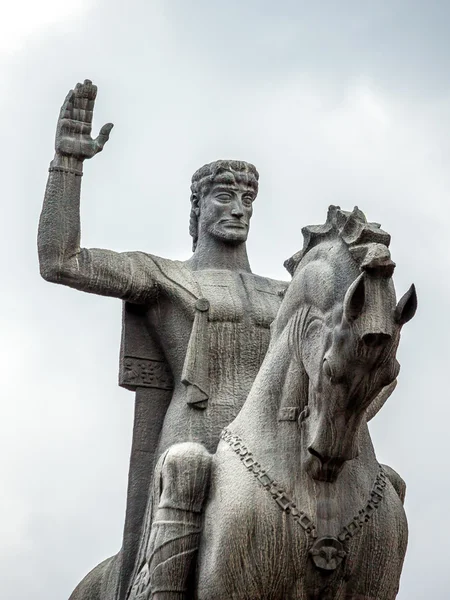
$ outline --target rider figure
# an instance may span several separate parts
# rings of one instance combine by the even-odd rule
[[[177,442],[196,442],[212,453],[216,448],[221,430],[234,419],[244,402],[268,348],[270,325],[276,314],[287,284],[252,274],[247,256],[246,244],[253,207],[258,191],[258,173],[253,165],[242,161],[222,160],[203,166],[192,176],[190,232],[193,238],[193,256],[184,262],[160,258],[143,252],[117,252],[101,249],[80,248],[80,195],[84,161],[102,150],[113,126],[109,124],[102,127],[96,140],[91,138],[92,118],[97,89],[87,80],[69,93],[62,107],[56,133],[55,156],[51,164],[39,229],[39,254],[41,273],[46,280],[92,293],[119,298],[129,303],[145,306],[147,325],[160,346],[173,376],[174,390],[163,424],[156,458]]]

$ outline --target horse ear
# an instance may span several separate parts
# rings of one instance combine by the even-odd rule
[[[361,273],[358,278],[354,281],[348,289],[344,298],[343,311],[344,318],[349,322],[354,321],[361,313],[363,309],[365,301],[365,280],[364,273]]]
[[[412,284],[408,291],[404,295],[400,300],[397,305],[394,312],[394,318],[397,323],[401,326],[403,325],[413,318],[416,312],[417,308],[417,297],[416,290],[414,284]]]

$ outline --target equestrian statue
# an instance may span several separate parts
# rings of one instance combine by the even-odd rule
[[[41,275],[47,280],[85,291],[119,298],[124,302],[120,384],[137,393],[123,544],[119,552],[93,569],[74,590],[70,600],[390,600],[396,598],[407,541],[407,525],[403,505],[406,484],[392,468],[378,464],[367,425],[393,391],[399,370],[396,354],[402,326],[414,316],[418,302],[413,285],[397,303],[392,277],[395,266],[389,251],[390,236],[356,208],[349,212],[330,206],[325,224],[303,228],[304,248],[285,263],[292,279],[289,284],[252,274],[247,256],[246,243],[260,176],[253,165],[242,161],[222,160],[201,167],[192,177],[190,232],[193,238],[193,256],[182,263],[141,252],[118,252],[80,247],[80,194],[84,160],[103,150],[113,124],[103,126],[96,140],[90,134],[97,88],[88,79],[68,93],[58,120],[54,158],[51,165],[38,234]]]

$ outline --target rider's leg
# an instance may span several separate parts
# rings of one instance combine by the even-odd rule
[[[202,445],[194,443],[185,443],[172,446],[167,452],[160,472],[161,492],[159,503],[153,520],[147,562],[151,596],[152,600],[186,600],[190,577],[196,560],[202,523],[202,512],[208,490],[212,457]]]

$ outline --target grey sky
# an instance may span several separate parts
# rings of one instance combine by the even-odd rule
[[[450,97],[450,3],[437,0],[426,3],[412,0],[324,2],[233,0],[223,3],[200,0],[79,2],[67,7],[52,0],[20,0],[2,15],[0,54],[3,90],[0,100],[2,118],[3,216],[1,227],[3,290],[0,300],[1,359],[3,372],[0,429],[0,473],[6,493],[0,494],[0,596],[6,600],[58,600],[68,597],[75,584],[98,562],[117,551],[121,542],[133,413],[132,394],[116,387],[121,315],[120,301],[90,296],[44,282],[39,278],[35,238],[59,108],[69,88],[89,77],[99,86],[94,129],[111,120],[116,124],[104,152],[86,164],[82,200],[83,245],[125,250],[139,249],[170,258],[188,257],[191,245],[188,233],[190,175],[201,165],[219,157],[253,161],[262,175],[248,247],[254,272],[287,280],[282,262],[301,247],[301,226],[323,222],[329,203],[351,209],[355,204],[392,234],[392,256],[397,263],[396,284],[399,296],[415,281],[421,306],[415,319],[405,328],[399,355],[402,368],[399,386],[371,427],[379,460],[395,467],[408,483],[407,512],[411,530],[399,600],[447,600],[450,578],[447,563],[449,535],[448,409],[449,326],[444,312],[450,304],[449,274]]]

